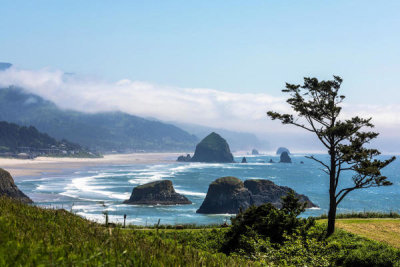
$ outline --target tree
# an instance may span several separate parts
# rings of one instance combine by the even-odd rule
[[[307,157],[321,164],[329,177],[329,206],[327,235],[330,236],[335,231],[335,220],[337,207],[346,196],[352,191],[365,188],[384,186],[388,186],[392,184],[387,178],[381,174],[381,169],[394,161],[395,157],[382,161],[375,158],[381,153],[376,149],[366,148],[365,145],[378,136],[378,133],[370,131],[363,131],[364,128],[373,128],[374,126],[371,122],[372,118],[364,119],[357,116],[349,119],[339,119],[342,108],[340,105],[346,97],[338,93],[343,80],[338,76],[333,76],[334,80],[320,81],[316,78],[304,78],[303,86],[286,83],[286,88],[281,91],[290,95],[287,102],[296,114],[282,114],[268,110],[267,115],[273,120],[279,120],[283,123],[297,126],[315,134],[323,145],[327,148],[329,156],[329,162],[325,162],[313,156]],[[339,188],[340,176],[344,171],[353,171],[353,184],[349,187]]]

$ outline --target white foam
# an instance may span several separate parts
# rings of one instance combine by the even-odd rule
[[[205,197],[206,195],[206,193],[198,192],[191,191],[179,189],[175,188],[175,191],[180,194],[186,195],[193,196]]]

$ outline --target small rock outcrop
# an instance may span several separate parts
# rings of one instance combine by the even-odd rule
[[[152,182],[135,187],[132,192],[130,199],[123,202],[125,204],[140,205],[138,204],[149,205],[166,205],[189,204],[193,203],[184,196],[180,194],[176,193],[173,187],[172,181],[168,180],[162,180],[158,181]]]
[[[289,149],[285,148],[287,147],[279,147],[276,152],[277,155],[281,155],[283,152],[287,152],[289,155],[290,153]]]
[[[0,169],[0,196],[4,195],[16,200],[18,200],[24,203],[33,203],[33,201],[27,196],[16,186],[12,177],[9,172],[1,168]]]
[[[192,156],[191,162],[198,162],[219,163],[233,163],[234,159],[228,144],[225,139],[216,133],[212,132],[200,142],[197,146],[193,157]]]
[[[241,163],[247,163],[247,161],[246,157],[243,157],[241,161]]]
[[[185,155],[187,156],[183,156],[183,155],[178,157],[177,160],[179,162],[189,162],[191,161],[191,157],[190,154]]]
[[[250,206],[252,202],[250,193],[244,186],[243,182],[239,179],[235,177],[223,177],[216,180],[209,185],[208,191],[205,199],[200,207],[196,212],[206,214],[226,214],[224,213],[234,214],[238,213],[238,212],[241,207],[246,208]]]
[[[244,210],[253,205],[259,206],[265,203],[270,203],[281,209],[282,203],[281,197],[285,196],[291,189],[288,187],[275,185],[272,181],[259,179],[247,180],[244,183],[236,177],[222,177],[210,184],[206,197],[200,208],[197,211],[197,213],[212,214],[222,214],[224,213],[237,214],[241,208]],[[316,207],[316,205],[310,201],[307,196],[298,194],[295,195],[303,202],[307,203],[306,208]]]
[[[282,152],[282,153],[280,157],[280,162],[283,163],[292,163],[291,159],[287,152],[286,151]]]
[[[269,163],[273,163],[275,162],[271,159],[270,158]]]
[[[257,149],[252,149],[252,150],[251,154],[254,155],[259,155],[259,153]]]

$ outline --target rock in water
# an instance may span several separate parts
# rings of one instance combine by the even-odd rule
[[[206,214],[220,214],[225,213],[234,214],[238,213],[239,209],[241,208],[245,209],[251,205],[251,196],[249,191],[245,188],[243,183],[240,179],[233,177],[223,177],[216,180],[209,185],[209,188],[205,199],[200,207],[196,212]]]
[[[280,157],[280,162],[283,163],[292,163],[291,159],[286,151],[282,152],[282,153]]]
[[[282,203],[281,197],[286,196],[290,189],[289,187],[279,186],[268,180],[256,179],[243,182],[237,178],[233,177],[224,177],[216,180],[210,184],[206,197],[201,206],[197,211],[197,213],[211,214],[219,214],[224,213],[237,214],[242,207],[243,211],[252,205],[258,206],[266,203],[270,203],[276,207],[281,209]],[[316,207],[316,205],[310,201],[308,197],[295,193],[301,202],[307,202],[307,208]]]
[[[183,155],[178,157],[177,160],[179,162],[189,162],[191,161],[191,157],[190,154],[185,155],[187,156],[183,156]]]
[[[192,202],[182,195],[175,192],[172,182],[169,180],[163,180],[161,181],[157,181],[138,186],[133,189],[130,199],[123,202],[125,204],[133,204],[156,205],[158,204],[163,205],[191,204]]]
[[[257,149],[253,149],[252,151],[252,155],[259,155],[259,153]]]
[[[251,192],[252,196],[252,204],[256,206],[261,205],[265,203],[272,203],[275,207],[280,208],[282,207],[281,197],[286,196],[291,189],[291,188],[284,186],[279,186],[269,180],[257,179],[250,180],[246,180],[243,185]],[[306,208],[311,208],[317,206],[311,202],[307,196],[295,193],[296,197],[298,197],[301,202],[307,203]]]
[[[247,163],[247,161],[246,157],[243,157],[241,163]]]
[[[270,158],[269,163],[273,163],[275,162],[271,159]]]
[[[289,148],[288,150],[286,147],[279,147],[277,150],[276,154],[279,155],[280,155],[284,152],[288,152],[286,153],[290,154]]]
[[[24,203],[33,203],[33,201],[21,191],[19,189],[15,184],[13,179],[9,172],[5,170],[0,168],[0,196],[4,195],[9,197],[20,201]]]
[[[193,162],[199,162],[220,163],[233,163],[234,161],[233,156],[231,152],[228,144],[225,139],[216,133],[212,132],[199,143],[196,147],[195,153],[191,160]]]

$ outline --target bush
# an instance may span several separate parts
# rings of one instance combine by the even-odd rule
[[[277,209],[272,204],[267,203],[257,207],[253,206],[249,208],[244,212],[240,211],[236,217],[231,219],[232,225],[226,235],[226,241],[222,247],[222,252],[227,254],[240,251],[243,253],[253,253],[258,250],[252,246],[258,242],[249,242],[249,240],[268,239],[268,242],[282,244],[285,240],[285,235],[290,235],[296,232],[301,235],[305,235],[308,229],[316,223],[313,218],[305,219],[297,218],[298,215],[305,210],[305,204],[299,202],[293,191],[290,191],[287,196],[282,198],[283,204],[281,209]]]

